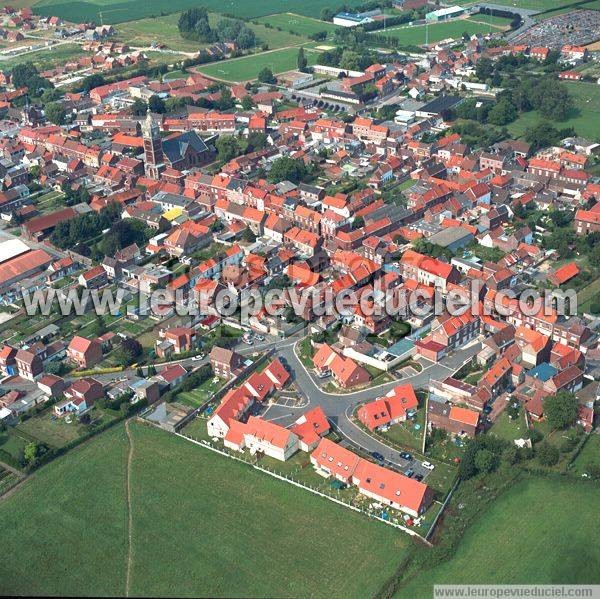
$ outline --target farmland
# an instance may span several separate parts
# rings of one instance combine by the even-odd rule
[[[307,37],[313,34],[324,31],[329,33],[334,31],[339,27],[329,22],[321,21],[316,19],[291,13],[282,13],[260,18],[258,21],[264,24],[270,24],[276,31],[278,27],[284,31],[293,31],[303,36]]]
[[[141,2],[134,0],[92,0],[85,2],[58,0],[43,0],[36,5],[36,13],[44,15],[56,15],[67,20],[77,22],[95,21],[100,22],[100,15],[105,24],[112,24],[170,14],[198,6],[198,0],[148,0]],[[210,11],[245,18],[254,18],[288,11],[314,17],[319,15],[322,9],[331,5],[330,0],[257,0],[203,0],[201,4]],[[349,0],[345,3],[351,6],[361,4],[364,0]]]
[[[133,457],[130,475],[133,524],[131,595],[178,596],[197,595],[200,588],[205,596],[308,596],[357,597],[373,595],[406,554],[411,541],[396,530],[368,519],[164,432],[132,422]],[[0,503],[0,517],[12,524],[0,530],[0,542],[5,552],[20,557],[0,564],[0,584],[6,594],[78,595],[82,588],[91,595],[124,595],[127,525],[124,476],[128,445],[122,424],[41,469],[15,493]],[[333,547],[343,547],[345,551],[332,551]]]
[[[597,85],[579,82],[563,83],[573,97],[575,106],[574,112],[567,120],[553,123],[556,128],[574,127],[577,134],[593,140],[600,140],[600,121],[597,116],[600,111],[600,96],[597,92]],[[524,135],[526,128],[533,126],[543,120],[536,111],[531,111],[521,115],[517,120],[507,126],[511,134],[519,137]]]
[[[479,33],[484,34],[489,33],[490,27],[482,14],[476,20],[464,19],[459,19],[442,23],[438,23],[430,25],[426,28],[426,25],[412,26],[406,26],[389,29],[376,32],[376,33],[390,37],[398,38],[402,44],[409,45],[420,45],[425,43],[426,35],[426,29],[428,30],[428,38],[430,43],[449,38],[459,39],[465,32],[471,35]],[[493,23],[491,27],[492,32],[497,32],[501,29],[498,25]]]
[[[298,48],[286,48],[219,62],[198,67],[198,71],[216,79],[232,82],[241,82],[256,79],[261,69],[268,66],[275,74],[285,72],[296,68],[297,62]],[[306,55],[309,64],[315,64],[319,53],[307,50]]]
[[[18,56],[11,56],[0,61],[0,68],[11,68],[18,64],[21,64],[30,61],[34,63],[39,70],[43,70],[79,57],[85,54],[78,44],[67,43],[63,44],[57,44],[51,47],[43,47],[38,50],[24,53]]]

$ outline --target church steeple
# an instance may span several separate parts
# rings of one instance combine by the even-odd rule
[[[160,130],[157,124],[152,118],[150,111],[148,109],[145,121],[142,124],[142,130],[145,159],[145,171],[147,176],[154,179],[158,179],[162,171],[165,167],[163,159],[162,141],[160,135]]]

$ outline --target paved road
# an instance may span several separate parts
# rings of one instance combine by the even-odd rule
[[[376,452],[381,453],[388,462],[402,470],[409,466],[416,472],[425,476],[430,472],[421,466],[418,460],[409,462],[400,457],[400,453],[359,428],[351,419],[351,415],[359,404],[382,396],[399,384],[411,383],[416,389],[427,388],[430,379],[442,379],[452,375],[468,360],[478,352],[481,346],[479,342],[474,342],[466,348],[456,351],[441,363],[426,362],[422,371],[412,376],[352,393],[332,394],[323,391],[316,379],[309,373],[296,354],[294,347],[297,339],[288,339],[277,346],[276,354],[287,362],[300,394],[305,398],[302,409],[296,409],[286,405],[273,405],[266,411],[265,416],[268,420],[274,420],[284,426],[288,426],[302,413],[312,407],[319,406],[323,409],[336,431],[351,445],[369,453]]]

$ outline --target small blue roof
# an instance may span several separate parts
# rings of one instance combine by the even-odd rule
[[[410,350],[414,347],[414,343],[406,337],[401,339],[391,346],[385,350],[389,353],[399,356],[404,354]]]
[[[529,375],[542,381],[542,382],[546,382],[558,373],[558,370],[553,366],[548,363],[542,363],[529,371]]]

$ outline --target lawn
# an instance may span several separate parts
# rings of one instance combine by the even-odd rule
[[[178,402],[194,408],[198,407],[207,401],[215,392],[219,390],[226,381],[223,379],[218,379],[215,383],[213,376],[199,386],[191,391],[178,393],[175,400]]]
[[[23,456],[24,449],[27,442],[25,438],[19,435],[16,431],[10,429],[6,431],[0,432],[0,461],[6,461],[10,463],[8,465],[17,466]]]
[[[290,13],[283,13],[261,18],[257,20],[262,23],[267,23],[274,28],[280,28],[286,31],[292,31],[306,37],[319,32],[325,31],[329,33],[335,31],[339,27],[330,22],[322,21],[317,19],[296,14]]]
[[[433,569],[424,569],[398,591],[397,597],[431,598],[433,584],[570,584],[597,583],[599,575],[600,547],[597,542],[597,487],[591,484],[555,479],[529,479],[514,486],[499,497],[495,504],[468,528],[459,545],[456,554]]]
[[[436,42],[444,39],[451,38],[459,39],[465,31],[470,35],[478,33],[484,34],[489,33],[490,27],[486,22],[479,22],[483,20],[483,14],[480,19],[476,18],[477,22],[467,19],[461,19],[440,23],[432,24],[427,27],[429,43]],[[403,45],[421,45],[426,43],[426,25],[419,25],[417,26],[404,26],[391,29],[376,31],[375,33],[391,37],[398,38]],[[500,31],[499,26],[492,24],[492,32],[496,32]]]
[[[311,596],[356,597],[372,596],[400,563],[412,542],[409,537],[392,528],[355,513],[157,429],[134,423],[130,424],[134,448],[130,477],[133,522],[131,596]],[[122,424],[37,471],[18,491],[0,503],[0,519],[12,522],[0,530],[0,543],[9,559],[0,564],[0,585],[4,594],[73,595],[123,595],[127,554],[127,515],[125,493],[125,469],[128,446]]]
[[[590,310],[592,301],[597,298],[600,293],[600,279],[597,279],[591,283],[578,292],[577,296],[578,304],[577,308],[579,313],[589,312]]]
[[[85,2],[62,0],[43,0],[36,5],[36,14],[49,16],[56,15],[72,22],[101,21],[100,16],[105,24],[113,24],[179,12],[199,5],[198,0],[147,0],[143,3],[136,0],[89,0]],[[317,17],[322,9],[331,6],[331,0],[240,0],[203,0],[200,4],[213,12],[225,13],[244,18],[254,18],[276,13],[293,12],[309,16]],[[362,4],[365,0],[347,0],[346,4],[353,6]]]
[[[504,410],[490,429],[489,433],[506,440],[511,443],[516,439],[525,438],[528,431],[525,423],[523,410],[520,410],[519,414],[516,419],[512,420],[509,417],[506,410]]]
[[[182,38],[177,27],[179,13],[174,13],[169,15],[157,17],[149,17],[135,21],[130,21],[117,26],[117,37],[132,46],[144,47],[160,43],[165,44],[171,49],[177,51],[192,52],[209,45]],[[256,25],[252,23],[247,24],[254,31],[260,43],[265,42],[272,49],[301,43],[307,40],[297,35],[291,35],[287,29],[282,32],[272,29],[268,29],[262,24]],[[224,16],[210,12],[209,20],[212,27]]]
[[[600,96],[597,85],[580,82],[563,83],[574,98],[575,109],[573,114],[566,121],[553,121],[553,125],[558,128],[574,127],[577,134],[595,141],[600,141],[600,120],[597,116],[600,112]],[[527,127],[533,126],[544,120],[535,110],[523,114],[515,121],[507,126],[510,133],[517,137],[523,136]]]
[[[297,65],[298,48],[287,48],[213,63],[198,67],[197,70],[211,77],[230,82],[241,82],[256,79],[260,71],[265,67],[270,68],[274,74],[281,73],[295,69]],[[309,64],[315,64],[319,53],[307,50],[305,54]]]

